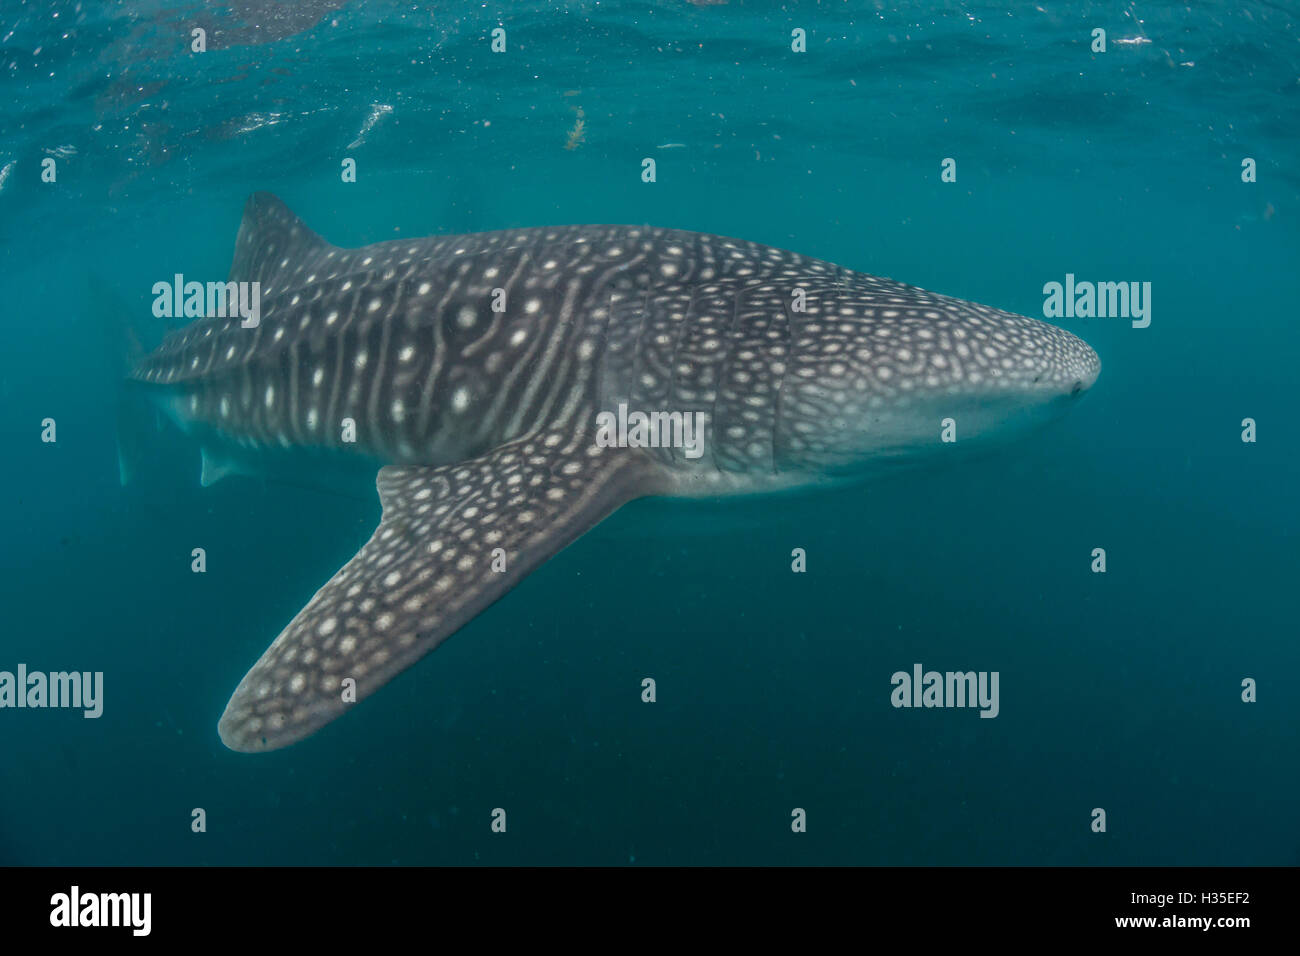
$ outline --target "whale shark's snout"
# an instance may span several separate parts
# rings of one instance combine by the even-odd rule
[[[950,342],[948,356],[961,371],[935,389],[918,386],[924,395],[918,405],[951,422],[957,443],[982,445],[1016,440],[1063,416],[1095,384],[1100,372],[1100,357],[1082,338],[1043,321],[989,310],[972,323],[961,326],[964,335]],[[938,361],[942,352],[935,352],[931,361]]]
[[[1061,416],[1097,381],[1101,365],[1097,353],[1082,339],[1049,323],[969,302],[917,291],[918,308],[881,309],[876,301],[863,296],[860,305],[842,292],[838,300],[841,317],[851,310],[853,321],[831,327],[843,335],[842,341],[826,343],[826,327],[817,324],[818,337],[795,342],[806,347],[790,393],[782,398],[782,426],[791,430],[792,465],[849,472],[916,459],[1018,438]]]
[[[1045,368],[1040,380],[1044,389],[1052,393],[1063,391],[1069,398],[1077,398],[1094,385],[1100,372],[1100,360],[1096,352],[1082,339],[1064,330],[1045,323],[1036,323],[1043,327],[1041,335],[1046,337],[1049,346],[1042,349]]]
[[[1100,372],[1100,357],[1082,338],[1043,321],[979,307],[982,314],[952,329],[952,337],[937,343],[930,362],[953,363],[953,375],[936,383],[932,377],[915,385],[920,407],[952,419],[957,426],[958,440],[1009,441],[1065,414],[1095,384]]]

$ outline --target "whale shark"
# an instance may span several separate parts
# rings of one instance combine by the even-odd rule
[[[1080,337],[1046,323],[753,242],[667,228],[609,225],[525,228],[338,247],[318,236],[275,196],[257,192],[246,203],[228,279],[260,285],[260,318],[254,325],[238,315],[203,317],[174,331],[132,367],[127,378],[204,448],[204,483],[228,471],[225,463],[301,450],[373,467],[383,516],[371,537],[289,622],[238,684],[217,726],[224,745],[244,753],[278,749],[311,735],[426,655],[552,556],[625,503],[642,496],[725,497],[824,487],[1022,436],[1062,416],[1097,380],[1100,359]],[[688,421],[697,429],[688,444],[676,424]]]

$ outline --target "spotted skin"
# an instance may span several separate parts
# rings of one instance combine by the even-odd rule
[[[622,504],[640,495],[714,495],[758,492],[860,477],[881,463],[939,454],[941,421],[955,420],[962,441],[978,443],[1057,416],[1096,380],[1100,362],[1085,342],[1050,325],[747,241],[651,227],[569,226],[396,241],[343,250],[320,239],[274,196],[255,194],[246,206],[229,279],[261,282],[261,321],[246,330],[237,318],[203,318],[172,334],[130,376],[206,447],[237,446],[246,451],[304,447],[376,459],[383,518],[373,537],[301,610],[239,684],[218,726],[224,743],[242,752],[276,749],[306,737],[423,656],[545,560]],[[623,405],[647,412],[699,413],[704,454],[690,458],[683,448],[606,448],[595,439],[597,414]]]

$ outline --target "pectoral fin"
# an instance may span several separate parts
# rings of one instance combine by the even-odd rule
[[[382,520],[370,540],[301,610],[238,685],[219,723],[219,734],[228,748],[251,752],[280,748],[304,738],[351,707],[343,680],[355,680],[355,701],[360,701],[433,649],[539,565],[628,500],[647,492],[647,461],[623,449],[598,447],[589,436],[550,432],[514,441],[481,458],[448,467],[383,467],[377,482],[383,508]]]

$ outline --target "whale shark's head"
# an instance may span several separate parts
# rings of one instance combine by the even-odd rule
[[[804,327],[793,351],[797,361],[782,401],[782,413],[790,415],[788,452],[798,464],[832,472],[853,471],[979,449],[1018,438],[1063,415],[1094,385],[1100,370],[1099,356],[1081,338],[1047,323],[960,300],[923,293],[925,302],[899,300],[899,309],[863,309],[849,321],[813,321]]]

